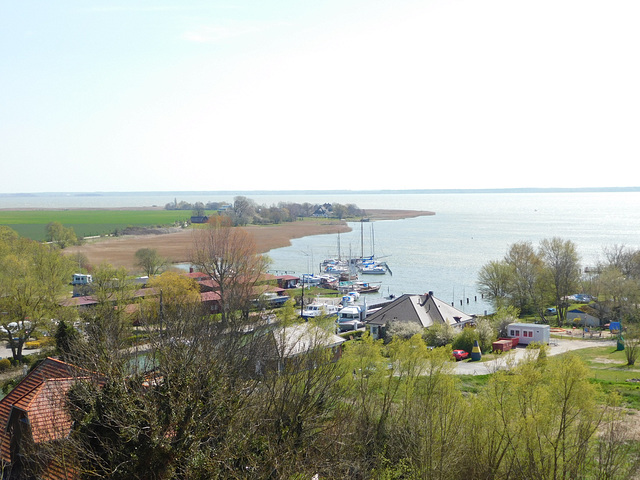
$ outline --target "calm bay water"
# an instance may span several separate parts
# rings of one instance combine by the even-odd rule
[[[489,261],[502,258],[511,244],[518,241],[530,241],[536,246],[541,239],[556,236],[576,242],[584,266],[591,265],[601,258],[603,248],[618,244],[640,249],[640,192],[573,192],[569,193],[512,193],[334,194],[322,195],[244,194],[259,204],[271,205],[283,201],[318,203],[332,202],[353,203],[362,208],[433,210],[437,215],[401,220],[373,222],[376,256],[384,256],[394,275],[368,276],[367,280],[383,282],[380,295],[433,292],[440,299],[453,303],[467,313],[481,313],[490,309],[477,292],[476,281],[479,268]],[[197,201],[232,201],[234,196],[202,193],[167,192],[150,194],[108,194],[96,196],[59,195],[7,196],[0,198],[0,208],[138,207],[165,204],[176,199],[193,203]],[[292,246],[270,251],[273,271],[299,274],[317,270],[321,259],[337,256],[337,235],[321,235],[292,240]],[[352,232],[340,235],[341,255],[360,255],[361,243],[360,224],[354,222]],[[364,223],[364,254],[371,253],[370,224]]]

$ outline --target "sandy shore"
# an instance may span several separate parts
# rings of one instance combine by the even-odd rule
[[[156,249],[160,255],[168,259],[173,263],[189,262],[193,241],[193,229],[183,229],[172,233],[152,235],[137,235],[102,238],[87,241],[84,245],[65,249],[67,255],[78,253],[85,254],[91,264],[97,266],[104,262],[109,263],[114,266],[127,268],[131,272],[136,271],[134,253],[141,248],[149,248]],[[276,225],[244,227],[254,238],[258,252],[265,253],[273,249],[291,245],[291,239],[300,238],[311,235],[341,233],[350,231],[349,227],[345,221],[329,219],[308,219],[295,222]],[[367,210],[367,217],[373,221],[378,220],[394,220],[435,214],[433,212],[406,210]]]

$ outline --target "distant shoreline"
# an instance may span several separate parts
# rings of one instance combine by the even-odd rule
[[[90,263],[96,266],[106,262],[118,267],[123,267],[132,272],[136,270],[134,253],[141,248],[152,248],[172,263],[187,263],[190,259],[193,243],[193,229],[180,229],[173,233],[145,235],[128,235],[117,237],[103,237],[88,241],[83,245],[66,248],[63,252],[68,255],[79,253],[86,255]],[[315,235],[342,233],[352,231],[345,220],[328,219],[309,219],[272,225],[250,225],[243,228],[254,237],[257,253],[266,253],[274,249],[289,246],[292,239]],[[372,221],[385,220],[395,220],[436,215],[433,211],[366,209],[366,217]]]
[[[162,195],[225,195],[330,195],[395,194],[462,194],[485,193],[538,193],[623,192],[640,192],[640,186],[628,186],[624,187],[529,187],[495,188],[445,189],[399,189],[377,190],[238,190],[204,191],[200,190],[188,191],[177,190],[173,191],[135,191],[109,192],[105,191],[87,192],[32,192],[0,193],[0,198],[7,198],[26,197],[31,198],[43,196],[59,196],[77,198],[103,197],[129,195],[136,196]],[[134,209],[145,208],[164,208],[162,205],[153,207],[125,207]]]

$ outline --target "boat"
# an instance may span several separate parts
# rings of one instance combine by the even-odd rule
[[[393,274],[392,273],[386,262],[381,262],[376,260],[373,224],[371,224],[371,255],[365,257],[364,252],[363,224],[364,218],[361,222],[361,256],[359,259],[355,259],[355,263],[359,272],[363,274],[374,275],[383,275],[387,273]]]
[[[374,262],[376,263],[366,264],[360,267],[360,274],[377,275],[383,275],[387,273],[386,263],[382,263]]]
[[[342,306],[354,305],[357,300],[359,299],[360,295],[357,291],[351,291],[346,294],[342,296],[342,300],[341,302]]]
[[[375,293],[379,291],[381,287],[380,283],[373,284],[369,282],[361,281],[352,281],[350,282],[341,282],[339,286],[338,285],[338,290],[344,293],[348,293],[349,291],[353,291],[357,292],[361,294],[371,293]]]
[[[301,316],[306,319],[311,318],[315,318],[321,316],[333,316],[338,314],[340,307],[331,303],[321,302],[317,301],[307,306],[303,309]]]
[[[303,274],[301,277],[301,283],[305,285],[309,285],[314,286],[320,285],[321,281],[321,277],[314,274]]]
[[[346,331],[355,330],[364,326],[364,312],[361,306],[348,306],[341,309],[338,313],[337,323],[339,331]]]

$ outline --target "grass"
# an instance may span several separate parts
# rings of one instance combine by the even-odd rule
[[[191,211],[151,210],[34,210],[32,211],[0,211],[0,225],[8,226],[22,236],[41,241],[45,239],[45,228],[48,223],[56,221],[67,227],[73,227],[78,237],[82,237],[98,235],[106,235],[130,226],[141,226],[145,227],[158,226],[166,226],[189,220]]]
[[[459,382],[458,388],[463,392],[471,394],[477,394],[487,385],[490,375],[458,375],[457,377],[460,383]]]
[[[624,351],[617,351],[615,347],[597,347],[577,350],[570,353],[579,356],[585,363],[588,367],[591,373],[591,378],[593,382],[598,384],[606,392],[618,391],[626,407],[640,410],[640,382],[629,382],[630,379],[640,379],[640,365],[628,366]]]

